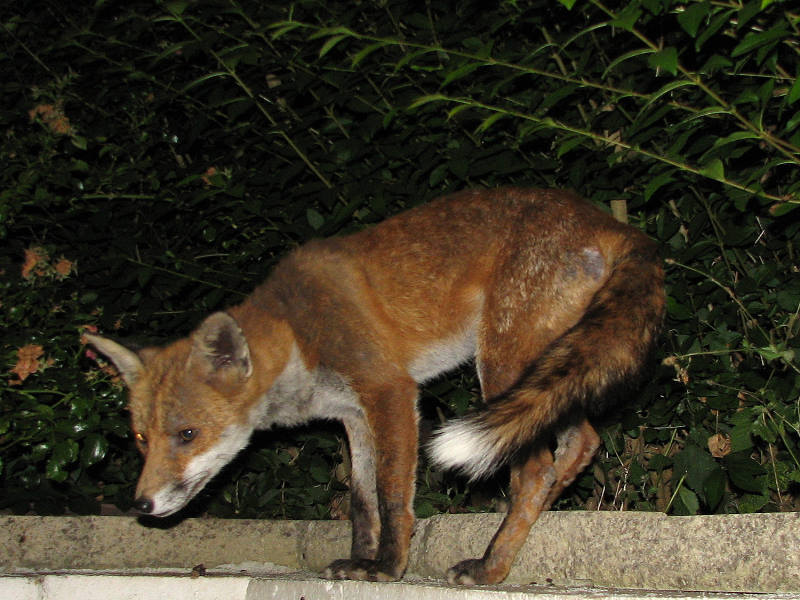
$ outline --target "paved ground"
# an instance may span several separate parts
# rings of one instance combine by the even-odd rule
[[[0,596],[5,600],[158,600],[168,598],[191,598],[195,600],[408,600],[740,600],[763,600],[768,597],[783,600],[800,600],[800,594],[762,594],[673,591],[604,589],[580,587],[504,585],[491,587],[455,588],[438,581],[424,580],[412,577],[398,583],[330,582],[308,573],[278,573],[271,575],[252,576],[241,573],[222,573],[217,570],[200,577],[173,572],[149,573],[67,573],[0,575]]]

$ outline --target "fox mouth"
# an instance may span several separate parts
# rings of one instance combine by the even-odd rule
[[[187,505],[205,485],[213,474],[207,471],[203,471],[198,473],[187,479],[157,492],[153,498],[153,510],[146,515],[161,518],[169,516],[179,511]]]

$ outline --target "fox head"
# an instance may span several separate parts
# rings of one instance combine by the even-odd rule
[[[249,409],[254,393],[251,385],[253,365],[248,344],[236,321],[228,313],[218,312],[208,317],[192,335],[163,348],[148,348],[137,352],[107,338],[86,334],[87,341],[114,363],[129,389],[129,403],[132,427],[137,445],[146,460],[136,488],[135,507],[141,512],[160,517],[170,515],[185,506],[221,468],[231,460],[247,443],[255,427]]]

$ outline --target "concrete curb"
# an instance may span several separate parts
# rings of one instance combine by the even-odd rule
[[[542,515],[523,548],[506,583],[667,590],[701,590],[756,593],[800,592],[800,513],[671,517],[656,513],[552,512]],[[248,565],[239,570],[254,576],[253,564],[270,563],[294,570],[319,571],[333,559],[346,556],[349,550],[349,522],[188,519],[168,529],[146,526],[132,517],[62,517],[0,516],[0,572],[11,573],[77,569],[110,570],[165,568],[186,574],[197,564],[209,569],[223,565]],[[481,555],[503,516],[495,514],[442,515],[417,522],[408,573],[420,577],[441,578],[449,566],[464,558]],[[314,585],[330,586],[335,584],[314,579]]]

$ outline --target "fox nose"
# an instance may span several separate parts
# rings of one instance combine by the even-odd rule
[[[154,507],[153,502],[151,499],[144,497],[139,497],[134,502],[134,508],[142,513],[148,514],[152,512]]]

